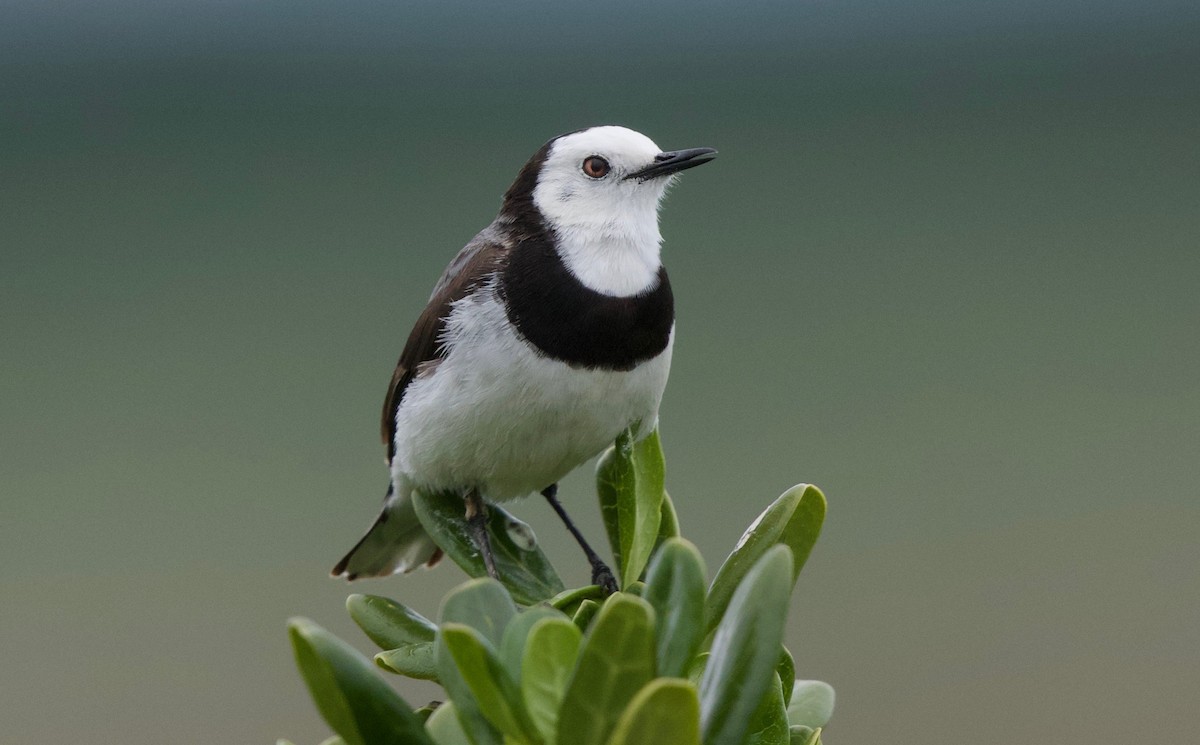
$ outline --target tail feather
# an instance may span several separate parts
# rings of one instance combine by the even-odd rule
[[[331,575],[352,580],[362,577],[382,577],[402,572],[410,572],[423,565],[431,566],[441,558],[441,552],[419,522],[409,492],[398,495],[391,486],[384,501],[384,507],[373,525],[363,537],[333,568]]]

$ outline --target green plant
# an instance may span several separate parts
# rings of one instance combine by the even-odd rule
[[[350,646],[307,619],[292,619],[289,631],[299,667],[322,716],[338,735],[326,744],[371,745],[817,745],[833,710],[834,694],[825,682],[795,680],[793,657],[782,642],[791,589],[818,536],[825,513],[825,498],[816,487],[802,484],[783,492],[746,531],[707,588],[704,562],[694,546],[680,537],[676,512],[663,487],[663,459],[657,433],[636,444],[626,432],[601,459],[597,473],[599,498],[622,590],[606,598],[595,585],[567,590],[520,520],[492,506],[489,524],[502,582],[486,578],[480,556],[463,525],[461,499],[449,494],[420,496],[416,507],[423,525],[457,564],[474,577],[445,596],[436,623],[392,599],[352,594],[346,604],[353,619],[382,650],[374,657],[377,666],[393,673],[440,683],[448,701],[414,710],[377,676],[375,668]]]

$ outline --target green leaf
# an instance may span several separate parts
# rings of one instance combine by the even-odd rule
[[[637,693],[624,710],[607,745],[700,745],[699,723],[699,702],[695,687],[685,679],[659,678],[650,682]]]
[[[814,729],[801,725],[793,725],[789,727],[790,745],[820,745],[821,741],[820,735],[822,730]]]
[[[572,619],[573,623],[582,631],[587,631],[592,621],[600,609],[601,605],[597,602],[589,599],[581,602]]]
[[[662,506],[662,514],[659,527],[659,543],[671,538],[680,537],[681,535],[677,512],[674,506],[673,501],[664,488]]]
[[[438,679],[454,704],[453,712],[463,733],[472,745],[505,745],[503,736],[484,715],[470,687],[459,670],[453,655],[446,645],[443,635],[439,633],[436,645],[436,660]]]
[[[384,742],[403,742],[415,745],[432,745],[419,718],[415,716],[411,709],[375,672],[372,666],[352,647],[307,619],[296,618],[289,622],[289,634],[298,666],[322,716],[332,729],[350,745],[371,745]]]
[[[774,671],[778,661],[793,580],[791,551],[784,545],[776,545],[768,550],[750,570],[736,590],[716,631],[700,687],[703,741],[707,745],[739,744],[743,742],[752,716],[776,677]]]
[[[529,632],[522,659],[520,685],[526,710],[535,727],[547,742],[553,742],[557,731],[559,711],[567,686],[569,677],[575,666],[582,635],[578,627],[566,619],[547,616],[537,621]]]
[[[472,627],[494,647],[500,644],[507,626],[517,614],[516,606],[506,590],[495,579],[479,578],[463,583],[448,594],[443,602],[439,617],[441,624],[454,623]],[[444,637],[439,633],[435,657],[438,679],[456,705],[456,716],[473,745],[503,745],[502,735],[485,716],[470,687],[456,665],[452,653],[446,647]]]
[[[657,429],[637,443],[633,442],[631,430],[626,430],[601,458],[597,468],[597,487],[602,513],[617,565],[621,586],[625,587],[638,580],[658,539],[664,495],[664,461]]]
[[[699,551],[689,542],[680,538],[671,538],[662,545],[649,567],[644,597],[656,611],[656,647],[657,675],[664,677],[683,677],[704,636],[705,569]]]
[[[706,629],[712,630],[719,622],[734,592],[751,567],[775,544],[787,545],[792,553],[792,577],[793,583],[798,576],[819,535],[826,509],[825,497],[818,488],[805,484],[800,484],[786,491],[761,514],[744,533],[736,546],[720,568],[710,587],[706,608]]]
[[[776,667],[776,670],[780,678],[782,694],[785,708],[790,702],[793,691],[793,683],[795,679],[795,670],[794,659],[786,645],[781,645],[780,659]]]
[[[374,657],[375,664],[386,670],[411,678],[424,680],[437,681],[436,658],[436,648],[434,642],[423,642],[415,644],[410,644],[377,653]]]
[[[532,534],[528,527],[501,507],[488,504],[488,530],[498,572],[502,582],[516,601],[524,605],[532,605],[552,597],[565,589],[562,582],[539,546],[526,543],[527,537]],[[450,491],[429,495],[414,491],[413,500],[418,518],[425,529],[450,558],[472,577],[483,577],[487,575],[482,556],[471,535],[465,519],[463,499]]]
[[[345,603],[351,617],[371,640],[382,649],[388,650],[434,640],[437,628],[435,624],[418,613],[395,601],[383,597],[359,594],[351,594]]]
[[[825,682],[813,680],[795,680],[793,686],[791,698],[787,711],[789,722],[794,725],[803,725],[814,729],[826,726],[832,717],[835,701],[835,690]]]
[[[539,743],[541,739],[525,711],[517,684],[503,668],[498,657],[478,631],[464,624],[444,623],[440,630],[441,640],[452,656],[461,676],[468,686],[484,717],[503,734],[520,742]]]
[[[745,741],[746,745],[790,745],[789,724],[779,675],[773,675],[773,681],[752,717]]]
[[[439,616],[441,625],[450,622],[463,624],[474,628],[496,648],[500,646],[505,628],[518,612],[512,598],[499,582],[490,578],[481,578],[468,581],[458,586],[445,597]]]
[[[346,745],[344,740],[341,737],[335,736],[328,738],[320,743],[320,745]]]
[[[710,656],[708,652],[702,652],[694,657],[691,661],[688,666],[686,675],[687,679],[698,686],[706,669]]]
[[[605,597],[604,590],[597,585],[589,585],[579,588],[565,590],[547,601],[549,605],[571,615],[582,601],[588,599],[602,601]]]
[[[622,712],[636,693],[654,677],[653,609],[643,599],[621,593],[611,595],[601,609],[584,641],[559,714],[557,742],[564,745],[604,745]]]
[[[439,745],[473,745],[460,724],[457,711],[453,703],[448,701],[441,704],[433,713],[426,724],[426,730],[430,737]]]
[[[632,444],[629,431],[624,431],[617,439],[614,445],[608,448],[599,458],[596,468],[597,492],[601,514],[605,527],[613,557],[618,581],[621,577],[624,560],[622,549],[622,528],[620,519],[619,504],[622,499],[631,499],[634,491],[633,481],[635,477],[632,460]]]
[[[506,671],[516,680],[520,679],[522,660],[530,632],[534,625],[545,618],[555,618],[569,624],[569,619],[561,612],[547,606],[535,606],[519,613],[508,625],[503,635],[500,647],[500,658]]]

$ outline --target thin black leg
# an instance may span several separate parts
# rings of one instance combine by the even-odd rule
[[[591,547],[569,517],[556,496],[557,492],[557,484],[551,484],[541,492],[585,553],[592,569],[592,582],[600,587],[608,594],[614,593],[619,589],[614,575],[609,567]]]
[[[488,575],[493,578],[499,579],[491,544],[487,531],[487,517],[486,506],[476,490],[472,489],[466,495],[464,499],[466,509],[465,516],[474,541],[483,558]]]

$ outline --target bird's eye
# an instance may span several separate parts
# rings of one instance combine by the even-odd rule
[[[598,179],[602,178],[610,172],[610,165],[607,160],[599,156],[591,156],[584,160],[582,166],[583,171],[589,178]]]

